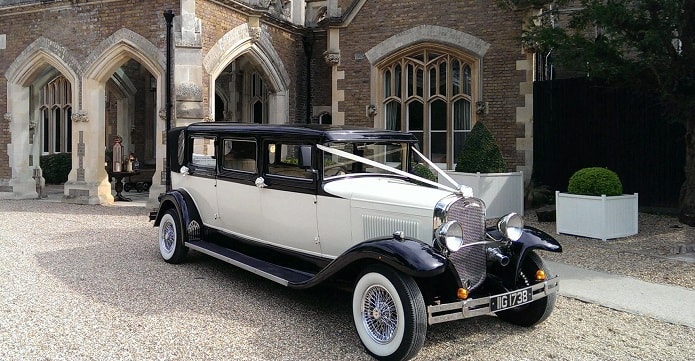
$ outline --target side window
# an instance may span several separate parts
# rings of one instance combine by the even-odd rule
[[[257,167],[256,169],[257,150],[255,141],[246,140],[224,139],[224,152],[223,168],[229,170],[241,171],[245,172],[256,173]]]
[[[303,169],[299,166],[301,153],[300,150],[302,144],[269,143],[266,149],[268,153],[268,174],[276,175],[295,178],[312,179],[313,177],[311,170]]]
[[[191,140],[192,142],[192,151],[191,164],[196,166],[209,167],[213,168],[216,166],[215,151],[215,138],[198,136],[193,136]]]

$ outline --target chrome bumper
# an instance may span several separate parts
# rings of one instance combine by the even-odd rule
[[[428,316],[428,324],[433,324],[486,315],[491,313],[490,305],[491,299],[500,295],[493,295],[491,296],[465,300],[444,304],[427,306]],[[559,291],[559,275],[540,283],[531,286],[532,290],[532,302]]]

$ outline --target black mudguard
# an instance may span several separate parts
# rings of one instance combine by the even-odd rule
[[[513,286],[517,288],[517,280],[521,266],[528,252],[536,249],[553,252],[562,252],[562,246],[551,236],[545,232],[534,227],[526,226],[519,240],[511,242],[508,248],[511,254],[507,255],[510,257],[510,263],[503,271],[507,277],[502,278],[506,280],[514,280]],[[488,234],[497,239],[504,239],[505,237],[494,227],[487,229]]]
[[[155,227],[159,226],[162,216],[167,209],[174,208],[176,209],[184,226],[189,224],[191,220],[196,220],[202,225],[201,218],[191,196],[186,192],[182,190],[173,190],[166,193],[160,200],[160,205],[156,216],[154,219],[154,225]]]
[[[355,263],[365,260],[372,260],[383,263],[405,274],[415,277],[432,277],[443,273],[447,268],[448,260],[429,245],[418,240],[409,238],[399,239],[392,237],[367,240],[352,247],[334,260],[323,269],[305,285],[299,286],[304,288],[317,284]]]

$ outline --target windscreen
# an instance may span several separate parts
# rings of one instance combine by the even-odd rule
[[[354,155],[404,171],[408,171],[408,143],[386,143],[342,142],[334,142],[326,145],[327,147]],[[324,177],[328,177],[359,173],[390,173],[389,171],[352,159],[328,152],[324,152],[324,157],[323,161],[324,169]]]

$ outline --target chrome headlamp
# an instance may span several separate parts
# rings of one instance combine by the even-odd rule
[[[517,241],[521,237],[523,232],[524,224],[522,217],[516,213],[511,213],[499,219],[497,223],[497,228],[504,236],[512,241]]]
[[[454,221],[448,221],[440,226],[437,231],[437,238],[441,245],[445,245],[448,250],[452,252],[456,252],[462,247],[464,242],[463,237],[463,230],[461,226],[458,222]]]

